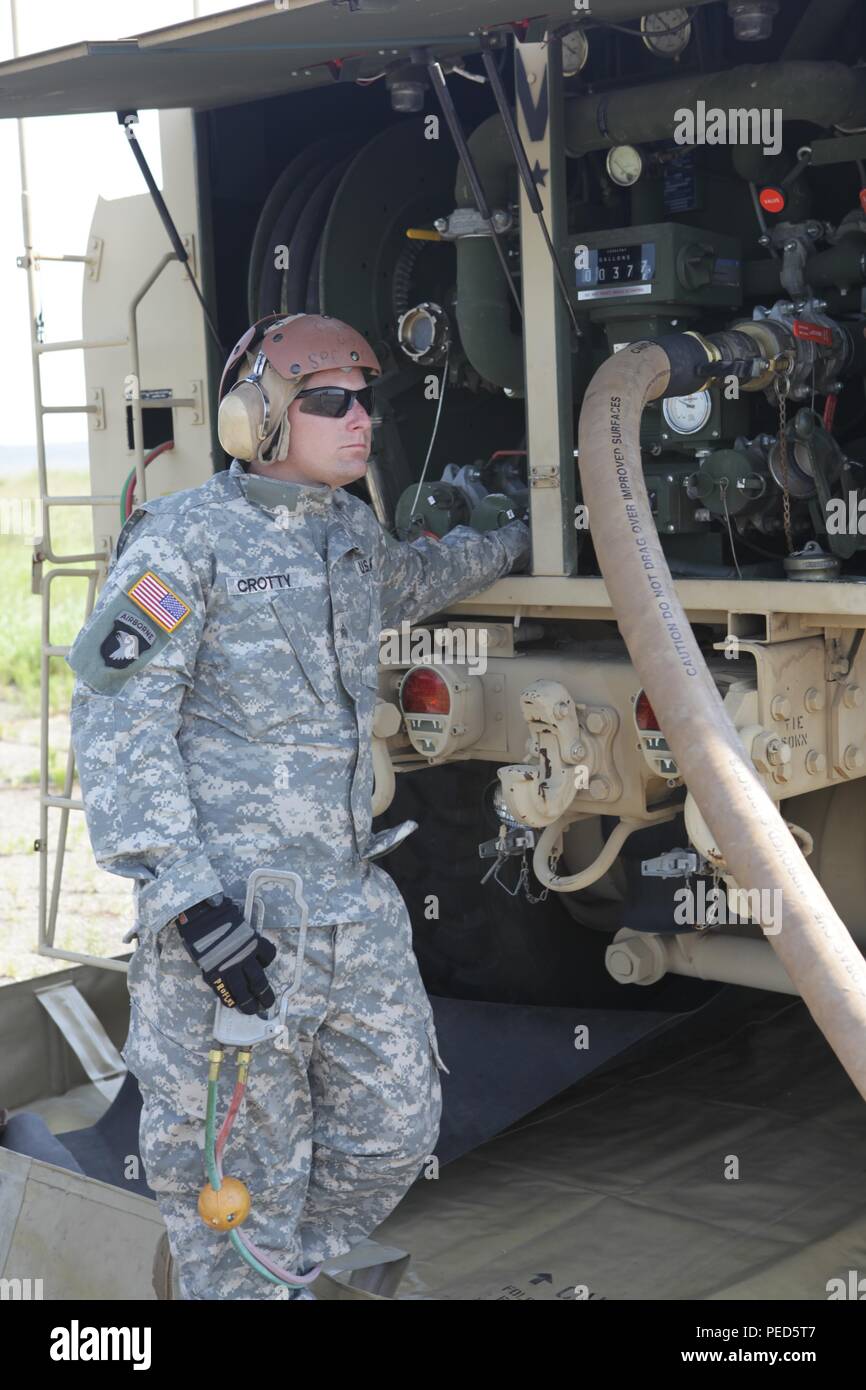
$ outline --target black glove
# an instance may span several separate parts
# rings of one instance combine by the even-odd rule
[[[225,1006],[238,1008],[243,1013],[252,1015],[268,1009],[275,1003],[275,996],[268,983],[264,968],[271,964],[276,955],[276,947],[258,934],[245,919],[242,911],[225,896],[218,899],[210,898],[180,913],[176,919],[179,931],[189,954],[202,971],[203,977]]]

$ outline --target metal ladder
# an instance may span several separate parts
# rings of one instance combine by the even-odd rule
[[[104,578],[110,558],[108,547],[90,553],[63,555],[55,552],[51,528],[51,508],[63,506],[120,505],[121,495],[62,496],[49,494],[43,421],[48,414],[88,414],[95,430],[105,428],[103,392],[97,387],[85,404],[47,406],[43,400],[40,363],[45,353],[128,347],[130,354],[131,397],[124,400],[131,406],[137,501],[146,500],[143,410],[164,405],[162,401],[143,399],[140,387],[140,359],[137,320],[138,306],[166,267],[179,258],[174,251],[165,253],[128,305],[128,331],[123,337],[102,340],[80,339],[45,343],[37,280],[41,262],[84,263],[88,277],[98,278],[102,252],[102,240],[92,236],[87,254],[50,256],[38,252],[33,245],[23,121],[17,120],[21,180],[24,253],[16,262],[27,274],[41,523],[41,534],[35,540],[32,562],[31,592],[41,597],[40,668],[40,807],[39,836],[33,847],[39,855],[38,954],[123,972],[128,968],[125,961],[57,948],[54,944],[70,810],[84,811],[83,801],[73,798],[74,752],[69,746],[62,794],[56,795],[49,790],[49,700],[50,658],[67,656],[71,646],[52,643],[50,628],[51,592],[55,580],[80,576],[88,579],[84,621],[92,614],[99,578]],[[48,814],[51,807],[61,811],[50,895],[48,881]],[[194,395],[188,399],[172,398],[170,406],[202,413],[202,400]],[[13,9],[13,52],[18,52]],[[46,575],[42,569],[46,562],[56,566]]]
[[[120,495],[103,497],[51,495],[47,474],[44,422],[46,415],[80,413],[90,416],[96,429],[105,428],[102,392],[97,389],[85,404],[49,406],[44,403],[40,363],[46,353],[128,345],[128,337],[101,341],[83,339],[45,343],[37,279],[41,261],[84,264],[90,277],[98,277],[103,244],[93,237],[86,255],[47,256],[36,251],[33,240],[23,120],[17,120],[21,180],[24,253],[16,262],[27,274],[41,525],[41,534],[35,539],[32,562],[31,591],[41,597],[40,666],[40,806],[39,837],[33,845],[39,856],[38,953],[125,971],[125,963],[57,949],[54,941],[70,810],[83,810],[83,802],[72,797],[74,753],[69,747],[62,795],[49,792],[49,701],[50,658],[67,656],[70,647],[51,643],[50,622],[52,586],[57,579],[76,577],[88,578],[85,619],[92,612],[100,573],[109,560],[105,551],[67,555],[57,554],[52,539],[51,512],[53,507],[107,503],[120,504]],[[50,901],[48,893],[48,813],[51,806],[61,809]],[[57,567],[43,574],[46,561]]]

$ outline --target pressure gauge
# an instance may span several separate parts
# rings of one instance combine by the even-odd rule
[[[569,77],[577,75],[584,67],[588,58],[589,48],[588,40],[582,28],[576,28],[562,37],[562,70],[564,76]]]
[[[680,435],[692,435],[702,430],[709,421],[712,409],[712,403],[709,391],[703,390],[683,396],[664,399],[662,403],[663,418],[671,430]]]
[[[640,28],[645,46],[656,56],[672,60],[677,60],[687,46],[691,36],[691,24],[687,11],[683,8],[678,7],[654,14],[646,15],[641,18]]]
[[[626,144],[613,146],[608,152],[606,162],[607,173],[613,182],[618,186],[624,188],[630,187],[636,183],[643,172],[643,158],[639,150],[634,146]]]

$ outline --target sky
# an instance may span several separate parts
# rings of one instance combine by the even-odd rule
[[[44,254],[84,254],[96,198],[126,197],[144,191],[143,181],[114,112],[95,115],[35,118],[23,121],[34,245]],[[4,331],[0,347],[0,403],[3,421],[0,445],[34,444],[35,434],[26,275],[15,263],[23,248],[17,120],[0,120],[0,188],[3,192],[0,220],[0,303],[4,308]],[[19,55],[90,39],[113,39],[244,6],[241,0],[17,0]],[[39,275],[46,341],[80,338],[83,266],[46,263]],[[42,360],[43,396],[46,404],[82,403],[85,397],[82,353],[47,354]],[[87,416],[46,416],[46,438],[49,443],[77,443],[87,439]],[[161,180],[157,113],[141,111],[136,134],[159,184]],[[14,0],[0,0],[0,62],[13,58],[11,14]]]

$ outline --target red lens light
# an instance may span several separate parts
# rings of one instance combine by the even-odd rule
[[[400,702],[404,713],[430,713],[449,714],[451,708],[450,693],[447,683],[435,670],[427,668],[414,668],[406,677],[401,689]]]
[[[657,718],[645,691],[641,690],[638,696],[635,706],[635,720],[638,730],[660,732],[660,727]]]

